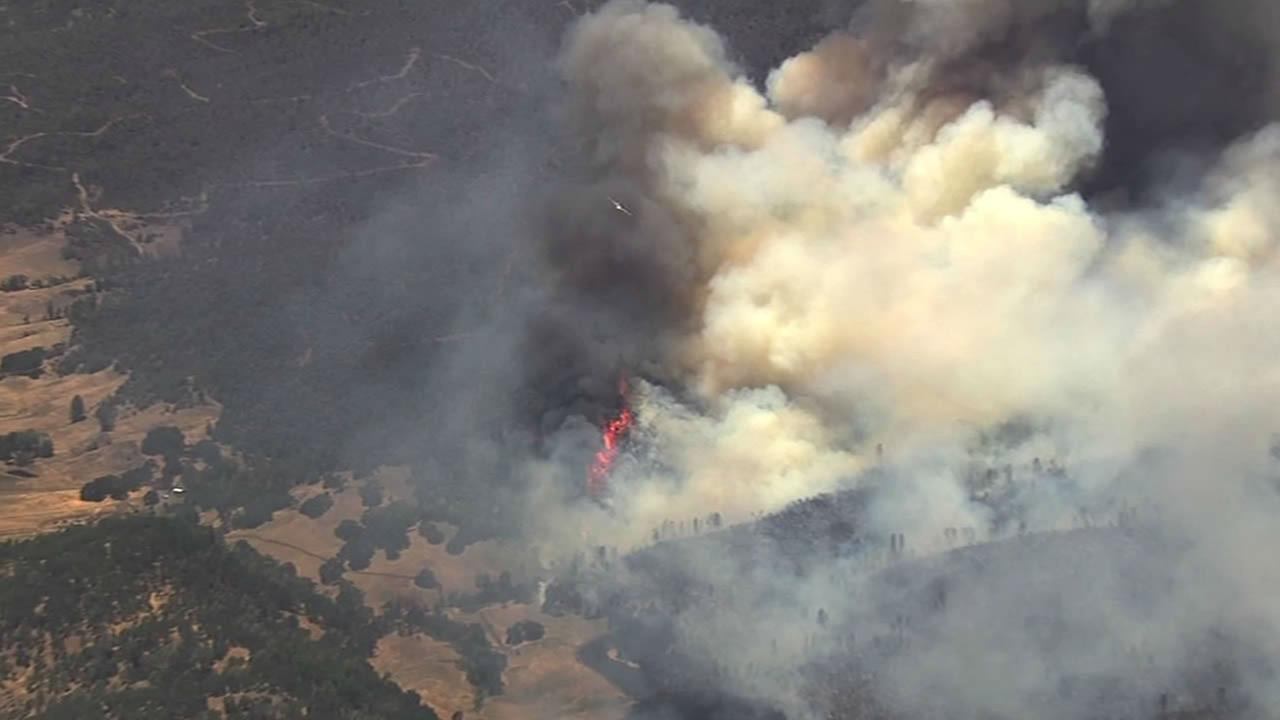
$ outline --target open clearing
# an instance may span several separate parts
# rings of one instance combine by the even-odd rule
[[[59,375],[47,369],[40,377],[10,376],[0,378],[0,434],[24,430],[45,432],[54,440],[54,457],[37,460],[29,467],[0,466],[0,538],[25,535],[108,512],[129,510],[131,501],[91,503],[79,500],[79,488],[100,475],[122,472],[144,461],[137,447],[148,430],[161,425],[176,425],[192,443],[207,436],[207,427],[217,419],[220,409],[213,404],[177,410],[159,405],[143,409],[121,408],[113,432],[102,433],[92,411],[128,378],[111,368],[90,374]],[[49,287],[0,292],[0,356],[36,347],[50,348],[69,342],[71,330],[67,319],[45,319],[49,308],[63,309],[86,290],[93,280],[81,278]],[[21,273],[32,280],[79,276],[77,264],[62,258],[63,234],[56,228],[49,230],[0,231],[0,279]],[[83,398],[89,418],[77,423],[70,422],[70,403],[77,394]]]
[[[508,656],[503,695],[487,699],[480,710],[474,710],[475,693],[458,664],[458,655],[450,646],[420,634],[386,636],[380,641],[372,663],[406,689],[415,691],[444,718],[461,709],[467,717],[485,720],[551,720],[561,718],[581,718],[585,720],[622,720],[631,701],[604,678],[577,660],[578,647],[607,632],[607,623],[574,616],[552,617],[525,603],[486,606],[473,613],[447,610],[455,620],[482,624],[493,646]],[[366,604],[376,611],[393,598],[430,607],[441,600],[441,591],[417,588],[411,579],[424,567],[430,567],[445,592],[475,592],[475,575],[487,572],[492,578],[507,570],[518,580],[535,575],[537,566],[527,546],[493,540],[469,545],[461,555],[447,554],[443,544],[433,546],[411,529],[410,546],[396,561],[388,561],[380,550],[367,570],[344,575],[365,594]],[[300,574],[318,581],[319,564],[336,554],[343,543],[332,532],[345,519],[358,520],[365,510],[358,495],[358,481],[334,494],[334,505],[325,515],[313,520],[293,509],[277,512],[271,521],[256,529],[228,533],[228,541],[243,539],[263,553],[294,565]],[[513,648],[505,645],[506,629],[522,620],[536,620],[546,628],[545,638]],[[376,475],[388,502],[411,497],[404,471],[387,467]],[[321,488],[300,488],[300,498],[320,493]],[[457,530],[446,524],[439,524],[448,538]]]

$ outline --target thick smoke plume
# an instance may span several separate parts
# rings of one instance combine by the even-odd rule
[[[821,492],[852,486],[868,467],[889,466],[892,479],[868,520],[877,532],[910,532],[914,551],[940,547],[947,527],[990,528],[987,510],[971,501],[963,480],[982,440],[1001,428],[1029,428],[1017,441],[985,450],[984,463],[1025,467],[1051,458],[1073,469],[1074,489],[1028,494],[1026,516],[1034,532],[1068,527],[1083,507],[1121,502],[1158,507],[1161,532],[1192,549],[1177,553],[1179,586],[1152,611],[1193,637],[1219,622],[1236,631],[1251,627],[1263,653],[1280,653],[1280,609],[1267,599],[1280,585],[1280,573],[1247,552],[1280,542],[1270,443],[1280,424],[1280,258],[1280,124],[1272,124],[1277,96],[1240,98],[1232,122],[1159,151],[1198,157],[1192,180],[1173,173],[1117,204],[1095,190],[1134,176],[1111,165],[1132,146],[1126,133],[1143,111],[1128,97],[1108,96],[1110,78],[1131,76],[1106,64],[1112,36],[1191,15],[1220,43],[1227,36],[1247,51],[1273,47],[1276,13],[1266,2],[1185,3],[1132,0],[931,0],[866,2],[843,27],[755,82],[737,67],[723,38],[669,6],[625,1],[609,3],[573,26],[559,60],[569,97],[565,113],[579,152],[571,203],[563,204],[545,247],[551,268],[578,257],[599,272],[555,273],[563,295],[597,301],[640,332],[619,331],[619,356],[657,384],[636,383],[637,445],[646,451],[616,465],[612,513],[590,506],[555,514],[548,540],[640,546],[662,522],[720,512],[733,522]],[[899,669],[897,692],[910,698],[915,675],[947,690],[965,710],[1026,717],[1037,683],[1001,670],[965,675],[965,658],[987,650],[957,625]],[[800,665],[818,652],[795,642],[768,653],[740,636],[741,619],[724,611],[695,621],[690,641],[713,650]],[[1096,587],[1077,606],[1072,621],[1127,633],[1142,614]],[[869,611],[827,580],[789,584],[806,607],[842,608],[850,617]],[[1089,561],[1117,583],[1139,561],[1100,555]],[[532,470],[549,494],[568,463],[554,457]],[[1278,52],[1257,56],[1250,75],[1273,89]],[[1148,629],[1146,640],[1176,654],[1180,633]],[[1043,649],[1008,638],[1010,668]],[[1119,673],[1120,668],[1080,650],[1061,659]],[[1025,569],[1013,563],[991,581],[1014,592]],[[785,704],[788,686],[758,682],[754,691]],[[1280,704],[1280,689],[1258,680],[1255,695]],[[712,558],[696,558],[707,575],[723,572]],[[990,606],[974,610],[986,624],[1000,614]]]

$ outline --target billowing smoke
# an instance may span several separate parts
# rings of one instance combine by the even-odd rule
[[[563,541],[638,547],[665,521],[721,513],[734,522],[825,491],[853,487],[872,466],[893,468],[868,521],[877,532],[909,532],[923,551],[960,525],[991,533],[989,511],[970,500],[965,467],[975,459],[1021,468],[1052,459],[1072,468],[1073,489],[1027,493],[1023,510],[1032,531],[1066,528],[1091,503],[1159,504],[1162,535],[1178,546],[1178,588],[1146,609],[1197,638],[1215,623],[1256,629],[1260,653],[1280,653],[1280,612],[1266,598],[1280,586],[1280,574],[1243,556],[1280,540],[1269,450],[1280,406],[1280,125],[1274,119],[1277,15],[1268,2],[1185,3],[1130,0],[883,0],[861,4],[849,23],[756,81],[744,75],[722,37],[665,5],[622,0],[580,19],[566,39],[559,64],[569,97],[564,113],[579,159],[542,249],[559,294],[615,323],[601,343],[653,383],[635,382],[636,453],[616,464],[612,509],[579,505],[543,523]],[[1146,25],[1183,28],[1198,23],[1206,37],[1202,64],[1217,67],[1221,45],[1232,41],[1252,60],[1241,86],[1260,92],[1174,124],[1165,99],[1135,105],[1152,87],[1116,98],[1132,86],[1134,68],[1109,66],[1119,43],[1142,37]],[[937,640],[894,675],[901,698],[912,696],[914,675],[955,696],[966,711],[1024,717],[1041,688],[1010,670],[1035,654],[1030,644],[1006,638],[1007,662],[952,686],[981,641],[959,626],[935,629]],[[822,654],[805,642],[767,652],[740,636],[741,619],[721,612],[695,621],[691,643],[799,665]],[[1071,621],[1124,633],[1144,612],[1115,599],[1126,591],[1102,587],[1077,600]],[[789,583],[791,596],[856,615],[868,610],[826,579]],[[530,470],[559,502],[556,480],[583,454],[568,451]],[[1137,561],[1097,553],[1088,560],[1119,586]],[[1178,156],[1196,158],[1193,178],[1172,171],[1159,181],[1133,179]],[[986,569],[991,584],[1014,592],[1027,569],[1010,562],[1007,575]],[[981,452],[982,440],[1011,427],[1028,428],[1017,441]],[[1162,148],[1130,136],[1148,109]],[[1061,659],[1119,673],[1119,667],[1080,650]],[[590,429],[566,427],[560,446],[590,445]],[[756,691],[785,704],[788,686],[757,682]],[[1148,641],[1176,654],[1174,632],[1167,628]],[[1253,688],[1265,702],[1280,702],[1280,687]],[[698,558],[706,575],[726,572],[711,558]],[[1035,590],[1043,599],[1070,590],[1055,584]],[[784,628],[769,605],[758,621]],[[985,625],[998,608],[974,609]]]

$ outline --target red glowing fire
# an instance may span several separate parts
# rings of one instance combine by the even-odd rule
[[[617,415],[606,424],[602,432],[602,449],[595,454],[593,462],[588,472],[587,483],[587,491],[590,496],[598,498],[607,490],[607,480],[620,452],[621,442],[635,421],[634,413],[624,405]],[[627,381],[625,376],[619,381],[619,391],[625,403],[627,391]]]

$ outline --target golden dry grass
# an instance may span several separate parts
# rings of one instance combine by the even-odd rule
[[[5,276],[18,273],[25,274],[34,279],[60,275],[73,276],[79,273],[78,263],[62,258],[62,248],[65,244],[65,238],[59,226],[49,230],[41,228],[18,228],[6,226],[0,229],[0,255],[4,260]]]
[[[148,430],[160,425],[177,425],[192,443],[206,437],[206,427],[216,420],[221,409],[215,405],[177,410],[163,406],[122,410],[111,434],[102,433],[93,417],[78,423],[70,423],[71,398],[80,394],[89,413],[124,382],[127,376],[111,369],[95,373],[60,376],[46,371],[40,378],[6,377],[0,380],[0,434],[27,429],[48,433],[54,441],[55,457],[37,460],[28,470],[36,477],[18,477],[0,466],[0,537],[20,536],[53,528],[65,523],[128,509],[129,502],[86,503],[78,500],[79,487],[97,476],[125,471],[144,460],[137,447]],[[71,294],[86,287],[92,280],[82,279],[55,287],[0,293],[0,356],[37,346],[49,347],[69,341],[70,327],[66,320],[43,320],[47,303],[63,308],[72,300]],[[0,231],[0,275],[21,273],[33,278],[79,274],[77,265],[60,257],[65,238],[60,232],[22,231],[12,234]]]
[[[487,608],[476,613],[487,625],[505,633],[506,628],[518,621],[529,619],[539,622],[546,628],[546,636],[541,640],[506,649],[510,664],[504,674],[505,693],[486,702],[484,709],[485,720],[551,720],[555,718],[579,718],[583,720],[619,720],[625,716],[631,701],[608,681],[578,661],[576,655],[578,647],[608,630],[604,621],[589,621],[579,617],[554,617],[546,615],[527,605],[511,605],[500,608]]]
[[[364,592],[367,604],[376,610],[392,599],[432,604],[440,596],[437,590],[426,591],[416,587],[411,581],[423,567],[430,567],[445,592],[475,592],[475,576],[482,572],[495,577],[504,570],[511,570],[514,574],[527,566],[525,548],[519,544],[489,541],[472,544],[460,555],[450,555],[442,545],[430,545],[414,529],[409,533],[410,545],[396,561],[389,560],[379,550],[368,569],[358,572],[347,571],[346,577]],[[351,482],[342,492],[333,492],[334,505],[325,515],[313,520],[294,510],[278,511],[271,521],[257,528],[229,533],[228,540],[244,539],[260,551],[282,561],[293,563],[301,575],[319,581],[318,568],[324,560],[336,555],[343,543],[334,535],[334,529],[344,520],[359,520],[365,510],[358,493],[361,482]],[[404,468],[382,468],[375,478],[383,487],[386,502],[411,498]],[[319,487],[301,488],[295,495],[301,500],[324,491]],[[449,538],[457,529],[441,522],[441,528]]]
[[[407,636],[391,635],[384,637],[378,642],[371,663],[379,673],[386,673],[404,689],[415,692],[444,719],[461,710],[469,716],[473,715],[475,693],[459,664],[460,656],[448,645],[421,634],[416,633]]]
[[[449,612],[457,621],[481,623],[495,648],[508,655],[504,695],[488,699],[480,710],[473,710],[474,690],[457,664],[458,656],[450,646],[419,634],[385,637],[380,641],[372,664],[405,688],[415,691],[444,718],[461,709],[467,717],[485,720],[515,720],[575,718],[586,720],[616,720],[624,717],[631,702],[609,682],[576,660],[578,647],[608,630],[604,621],[588,621],[578,617],[551,617],[526,604],[486,607],[474,613]],[[486,572],[493,578],[506,569],[518,578],[534,569],[529,549],[522,544],[491,541],[473,544],[456,557],[411,531],[409,548],[396,561],[388,561],[380,550],[367,572],[348,572],[344,576],[363,591],[367,605],[376,610],[393,598],[434,606],[440,594],[415,587],[411,579],[424,566],[430,567],[446,592],[473,592],[475,575]],[[244,539],[264,554],[295,564],[300,574],[318,580],[318,568],[323,559],[334,556],[343,544],[332,532],[343,519],[358,520],[364,510],[357,491],[359,483],[334,494],[335,505],[321,518],[313,520],[292,509],[276,513],[272,521],[254,530],[229,532],[229,540]],[[541,640],[514,648],[505,646],[505,632],[512,624],[528,618],[543,624],[548,634]],[[411,497],[403,468],[385,468],[376,475],[388,502]],[[318,487],[299,490],[299,500],[323,491]],[[457,529],[441,523],[447,537]]]

